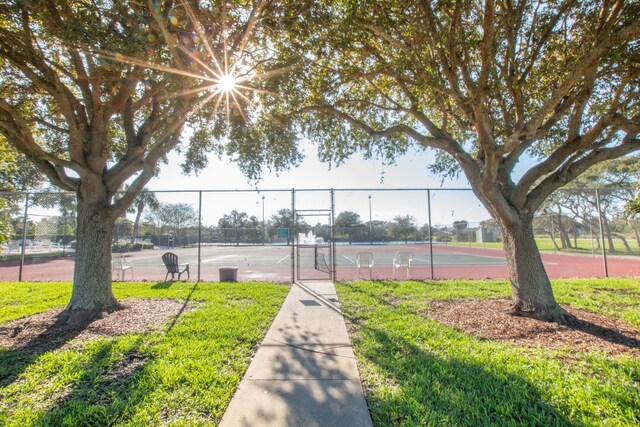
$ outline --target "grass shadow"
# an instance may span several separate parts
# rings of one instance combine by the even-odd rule
[[[176,282],[172,281],[167,281],[165,282],[159,282],[151,286],[151,289],[168,289]]]
[[[37,360],[44,353],[56,350],[60,348],[83,332],[97,318],[80,318],[75,322],[69,323],[66,315],[63,311],[56,318],[54,322],[49,325],[42,331],[36,335],[20,343],[14,349],[0,349],[0,387],[4,387],[13,382],[26,368]],[[21,329],[28,326],[23,324],[12,328],[6,327],[1,328],[2,332],[14,336],[20,333]]]
[[[171,322],[166,329],[166,333],[169,333],[173,328],[184,313],[188,305],[192,298],[193,294],[198,286],[198,281],[192,287],[189,293],[185,299],[184,302],[179,311],[173,318]]]
[[[40,415],[37,425],[56,426],[69,424],[72,419],[74,425],[112,425],[130,419],[138,406],[148,393],[149,384],[141,384],[141,378],[145,375],[139,375],[144,369],[150,359],[142,354],[139,347],[142,341],[140,338],[121,355],[116,347],[115,340],[111,340],[98,345],[89,360],[80,367],[82,373],[49,406],[48,410]]]
[[[544,399],[536,386],[522,377],[504,371],[487,369],[486,365],[462,359],[437,357],[408,342],[391,335],[380,329],[365,327],[367,335],[378,343],[376,350],[364,351],[363,356],[387,374],[392,380],[392,388],[398,388],[396,393],[380,395],[376,394],[366,396],[375,425],[421,425],[427,420],[430,425],[524,425],[532,426],[573,425],[560,412]]]
[[[98,318],[79,318],[70,323],[63,312],[56,317],[54,322],[50,324],[43,330],[36,335],[21,342],[16,347],[9,349],[0,349],[0,387],[5,387],[15,381],[30,365],[35,363],[41,355],[61,348],[79,335]],[[186,310],[198,285],[196,282],[189,293],[177,314],[173,318],[167,327],[166,333],[170,332]],[[23,328],[28,327],[28,323],[24,323],[11,328],[4,326],[0,328],[0,334],[15,335],[20,333]],[[158,285],[163,285],[170,282],[158,283]]]
[[[569,319],[566,325],[568,328],[588,334],[608,342],[626,347],[632,349],[640,349],[640,340],[630,336],[628,336],[614,329],[598,325],[594,323],[575,317]]]
[[[432,341],[418,334],[430,334],[423,328],[416,328],[415,335],[402,328],[409,323],[412,327],[425,320],[418,316],[398,309],[397,314],[392,314],[393,319],[380,326],[382,320],[378,316],[387,315],[396,309],[390,307],[387,301],[364,290],[363,294],[368,298],[377,298],[381,312],[352,313],[354,325],[349,325],[352,330],[352,340],[358,349],[359,357],[366,359],[364,381],[368,405],[375,425],[493,425],[564,426],[573,424],[543,397],[541,390],[527,379],[511,372],[505,365],[484,363],[475,358],[471,349],[457,354],[445,351],[428,351],[431,346],[461,345],[464,339],[463,333],[452,331],[443,332],[447,338],[437,337]],[[366,378],[385,385],[367,386]],[[348,285],[354,293],[360,292],[358,287]]]

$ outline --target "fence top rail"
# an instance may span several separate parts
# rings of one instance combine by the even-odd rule
[[[419,191],[471,191],[472,187],[450,187],[452,188],[416,187],[414,188],[407,187],[403,188],[283,188],[277,189],[273,188],[263,189],[258,188],[254,189],[204,189],[182,190],[142,190],[153,193],[244,193],[291,192],[318,192],[322,191],[347,192],[396,192],[400,191],[404,192]],[[75,195],[75,192],[61,191],[51,191],[40,190],[36,191],[0,191],[0,196],[39,195]],[[634,186],[619,186],[617,187],[600,187],[578,188],[561,188],[555,191],[565,191],[569,192],[582,191],[612,191],[622,189],[630,189],[635,190]],[[119,191],[118,194],[124,193],[124,191]]]
[[[296,188],[276,189],[272,188],[262,189],[214,189],[182,190],[142,190],[153,193],[250,193],[273,192],[299,192],[342,191],[374,192],[397,191],[425,191],[429,190],[436,191],[468,191],[472,188],[423,188],[418,188]],[[23,195],[27,194],[34,195],[45,194],[50,195],[71,194],[75,194],[74,192],[62,191],[0,191],[0,195]],[[124,191],[117,191],[118,194],[124,193]]]

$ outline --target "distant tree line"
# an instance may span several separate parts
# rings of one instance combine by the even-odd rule
[[[637,159],[632,158],[606,164],[606,170],[598,170],[588,174],[572,188],[556,191],[536,214],[534,221],[535,236],[550,238],[557,250],[591,250],[591,240],[595,248],[602,248],[596,191],[591,188],[597,186],[606,248],[608,252],[635,253],[640,246],[640,214],[629,211],[626,207],[635,194],[635,188],[623,185],[625,181],[635,182],[637,178]],[[198,244],[198,211],[189,203],[160,203],[153,192],[144,191],[140,194],[128,212],[134,220],[122,216],[115,222],[113,234],[114,246],[127,250],[137,243],[150,243],[163,246],[188,246]],[[338,243],[428,242],[430,234],[433,242],[475,242],[477,228],[464,219],[442,226],[419,225],[415,217],[409,214],[397,215],[391,220],[363,220],[357,212],[343,210],[334,219],[334,239]],[[294,237],[294,219],[291,209],[282,208],[264,221],[245,212],[233,210],[219,218],[216,224],[203,225],[200,234],[203,244],[291,244]],[[29,216],[26,237],[30,240],[48,239],[53,242],[68,245],[74,241],[77,227],[75,194],[50,194],[44,193],[31,195],[30,204],[47,208],[57,208],[59,214],[46,217]],[[4,225],[8,232],[7,240],[21,240],[23,233],[23,218],[24,200],[6,198],[2,213],[5,217]],[[299,217],[295,228],[298,233],[310,232],[327,242],[331,241],[331,230],[328,223],[317,222],[313,225],[306,222],[304,217]],[[480,222],[479,227],[489,231],[499,238],[498,228],[493,219]],[[278,228],[289,228],[289,239],[278,237]]]

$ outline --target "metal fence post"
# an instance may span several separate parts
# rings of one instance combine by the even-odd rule
[[[199,214],[198,223],[198,257],[197,278],[197,283],[199,283],[201,279],[201,257],[202,223],[202,191],[199,191],[199,206],[198,210]]]
[[[369,235],[370,245],[373,245],[373,241],[372,224],[372,208],[371,201],[372,197],[370,193],[368,196],[369,206]]]
[[[297,222],[295,209],[295,188],[292,188],[291,193],[291,228],[289,231],[290,234],[288,238],[291,242],[291,282],[295,284],[295,240],[296,222]]]
[[[604,223],[601,209],[599,189],[595,189],[596,199],[596,203],[598,212],[600,229],[601,242],[603,258],[604,268],[604,273],[605,277],[609,277],[608,274],[608,267],[606,251],[606,247],[604,229]]]
[[[333,187],[330,191],[331,213],[331,242],[332,264],[332,281],[335,282],[337,277],[337,273],[336,268],[337,268],[336,255],[335,238],[333,230],[334,226],[335,204],[335,193]]]
[[[433,281],[434,277],[433,253],[432,228],[431,210],[430,193],[431,189],[427,189],[428,203],[428,232],[429,238],[430,260],[430,266],[431,278]]]
[[[19,269],[19,274],[18,281],[21,282],[22,280],[23,268],[25,259],[27,228],[28,206],[30,193],[26,193],[25,196],[24,214],[23,223],[23,233],[22,240],[21,255]]]

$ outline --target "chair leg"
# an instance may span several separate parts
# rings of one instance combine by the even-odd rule
[[[165,277],[164,282],[167,282],[168,274],[169,276],[169,271],[167,271],[167,273]]]

